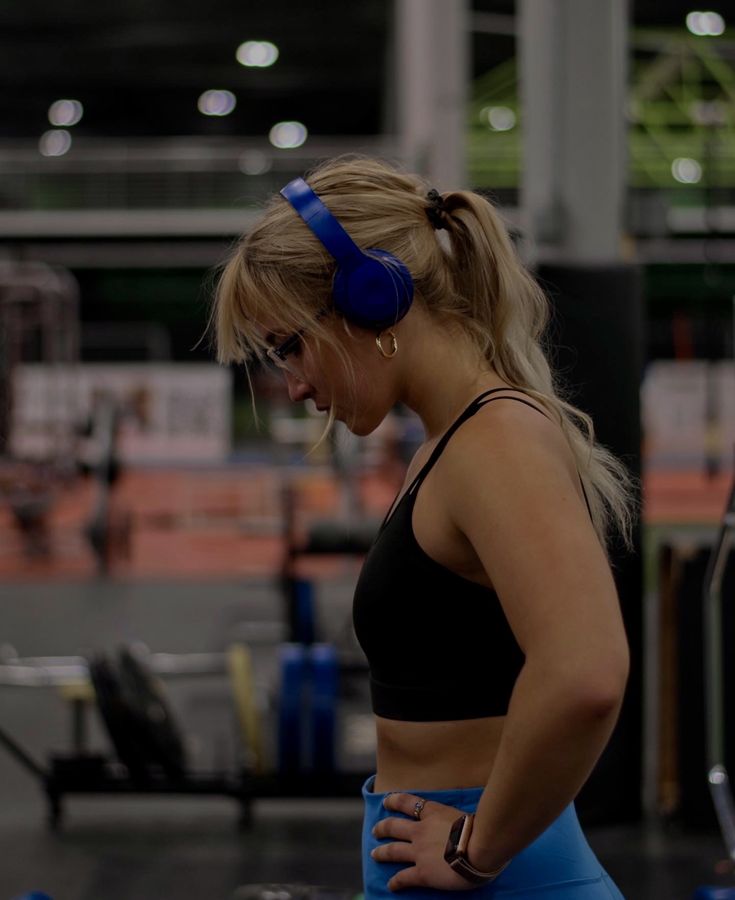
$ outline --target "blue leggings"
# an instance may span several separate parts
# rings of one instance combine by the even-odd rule
[[[554,822],[533,842],[516,856],[496,880],[490,884],[458,893],[456,898],[464,897],[468,900],[511,897],[550,900],[624,900],[623,896],[600,863],[584,837],[574,806],[570,804]],[[362,851],[365,900],[404,897],[408,900],[436,900],[450,892],[424,888],[410,888],[393,894],[387,887],[387,881],[402,868],[403,864],[379,863],[371,858],[370,851],[381,842],[372,835],[372,829],[380,819],[403,814],[384,809],[383,802],[386,794],[373,792],[374,775],[366,781],[362,791],[365,804]],[[483,788],[469,788],[458,790],[431,791],[409,790],[424,798],[452,806],[465,812],[475,812]]]

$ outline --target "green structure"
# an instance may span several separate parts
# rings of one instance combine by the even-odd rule
[[[703,190],[735,188],[735,42],[719,38],[700,38],[683,32],[633,31],[631,80],[627,113],[629,124],[629,185],[634,188],[677,189],[677,203],[697,202]],[[521,147],[517,62],[512,58],[474,81],[469,114],[468,165],[472,185],[479,188],[503,189],[520,187]]]

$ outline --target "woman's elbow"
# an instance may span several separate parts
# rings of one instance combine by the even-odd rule
[[[628,680],[630,664],[629,655],[626,645],[625,652],[606,661],[599,662],[592,671],[587,672],[578,683],[577,698],[582,711],[594,718],[607,718],[617,713],[622,705]]]

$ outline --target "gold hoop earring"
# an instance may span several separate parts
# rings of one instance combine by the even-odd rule
[[[398,344],[396,334],[391,330],[389,329],[383,332],[382,332],[376,336],[376,343],[382,356],[388,359],[393,358],[396,354],[398,350]],[[382,338],[384,334],[389,334],[391,342],[390,347],[390,351],[387,353],[382,344]]]

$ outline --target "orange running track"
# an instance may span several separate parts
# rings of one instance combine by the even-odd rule
[[[225,468],[128,468],[116,486],[111,506],[111,522],[122,534],[107,573],[117,579],[210,580],[273,575],[279,571],[284,555],[282,490],[288,478],[297,495],[297,521],[304,529],[312,519],[340,516],[340,489],[327,468],[281,470],[276,467],[245,465]],[[56,490],[48,519],[48,555],[31,555],[6,503],[0,509],[0,580],[10,582],[89,579],[98,576],[97,562],[83,531],[95,507],[96,489],[91,480],[77,480],[69,487]],[[730,486],[729,472],[710,478],[701,473],[656,471],[644,476],[644,523],[716,523],[722,515]],[[400,477],[372,472],[360,476],[358,494],[366,516],[381,517],[399,488]],[[335,573],[351,563],[339,558],[313,558],[303,563],[311,573]],[[123,540],[126,522],[129,526],[128,541]]]

